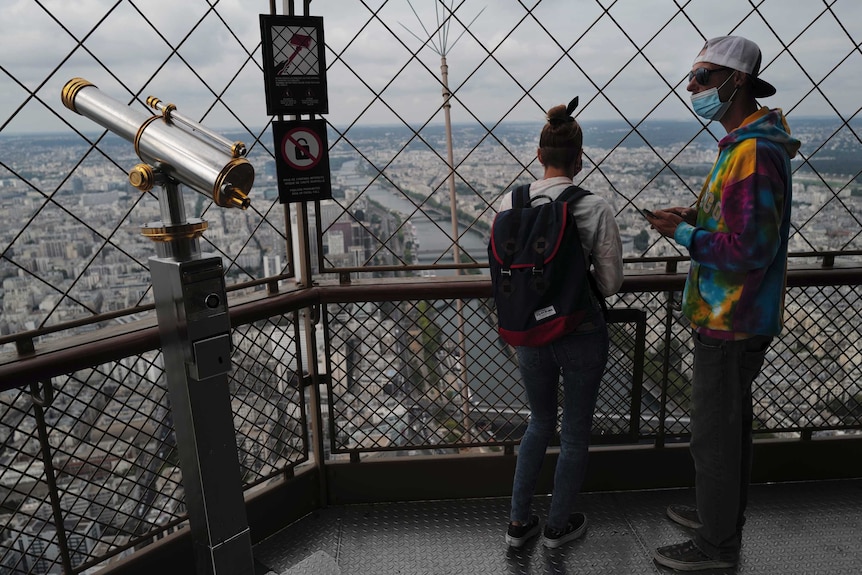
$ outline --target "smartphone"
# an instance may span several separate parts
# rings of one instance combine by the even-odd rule
[[[641,213],[649,219],[650,218],[655,218],[657,217],[654,213],[647,209],[640,209]]]

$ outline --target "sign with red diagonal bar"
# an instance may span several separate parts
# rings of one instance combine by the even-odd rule
[[[326,124],[324,120],[294,120],[292,121],[274,121],[272,125],[278,183],[279,201],[283,203],[331,199],[331,177],[329,166]]]

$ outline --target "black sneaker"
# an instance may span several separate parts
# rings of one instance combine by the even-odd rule
[[[585,533],[587,525],[587,520],[585,514],[579,512],[571,514],[567,526],[563,529],[553,529],[546,526],[543,535],[543,542],[544,546],[553,549],[580,537]]]
[[[692,540],[683,543],[660,547],[654,551],[654,559],[656,563],[680,571],[695,571],[711,569],[733,568],[737,562],[710,558],[697,547]]]
[[[526,524],[518,525],[509,524],[506,536],[506,541],[509,546],[516,548],[520,548],[530,539],[538,534],[539,530],[539,517],[532,514]]]
[[[699,529],[702,525],[696,507],[680,504],[670,504],[666,510],[667,516],[673,521],[678,524],[691,529]]]

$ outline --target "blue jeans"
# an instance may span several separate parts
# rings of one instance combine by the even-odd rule
[[[599,385],[607,362],[609,346],[607,326],[597,313],[598,318],[592,327],[571,333],[546,346],[537,348],[523,347],[516,348],[521,376],[526,391],[531,413],[528,425],[519,447],[513,485],[510,520],[525,523],[529,518],[532,499],[535,492],[538,475],[548,446],[556,431],[559,380],[562,373],[564,400],[560,439],[560,453],[556,465],[550,509],[546,525],[554,529],[563,529],[567,524],[585,475],[592,421]]]
[[[694,361],[691,406],[692,433],[690,451],[694,461],[697,508],[702,526],[695,532],[695,544],[710,557],[733,561],[738,559],[747,500],[752,458],[752,427],[753,417],[751,393],[752,382],[759,373],[772,337],[766,336],[755,336],[748,339],[731,341],[712,338],[694,332]]]

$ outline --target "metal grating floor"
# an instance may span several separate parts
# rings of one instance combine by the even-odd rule
[[[687,539],[687,530],[667,520],[663,511],[670,502],[693,502],[693,490],[663,490],[641,492],[583,493],[578,507],[588,515],[589,527],[584,538],[552,551],[544,548],[537,537],[518,552],[508,549],[503,538],[510,504],[507,498],[399,503],[330,507],[309,515],[255,546],[254,553],[262,573],[331,575],[594,574],[630,574],[673,573],[652,562],[653,548]],[[733,573],[739,575],[842,575],[862,574],[862,480],[762,485],[752,486],[741,560],[736,570],[711,570],[703,573]],[[547,513],[548,497],[538,497],[534,505],[541,518]]]

